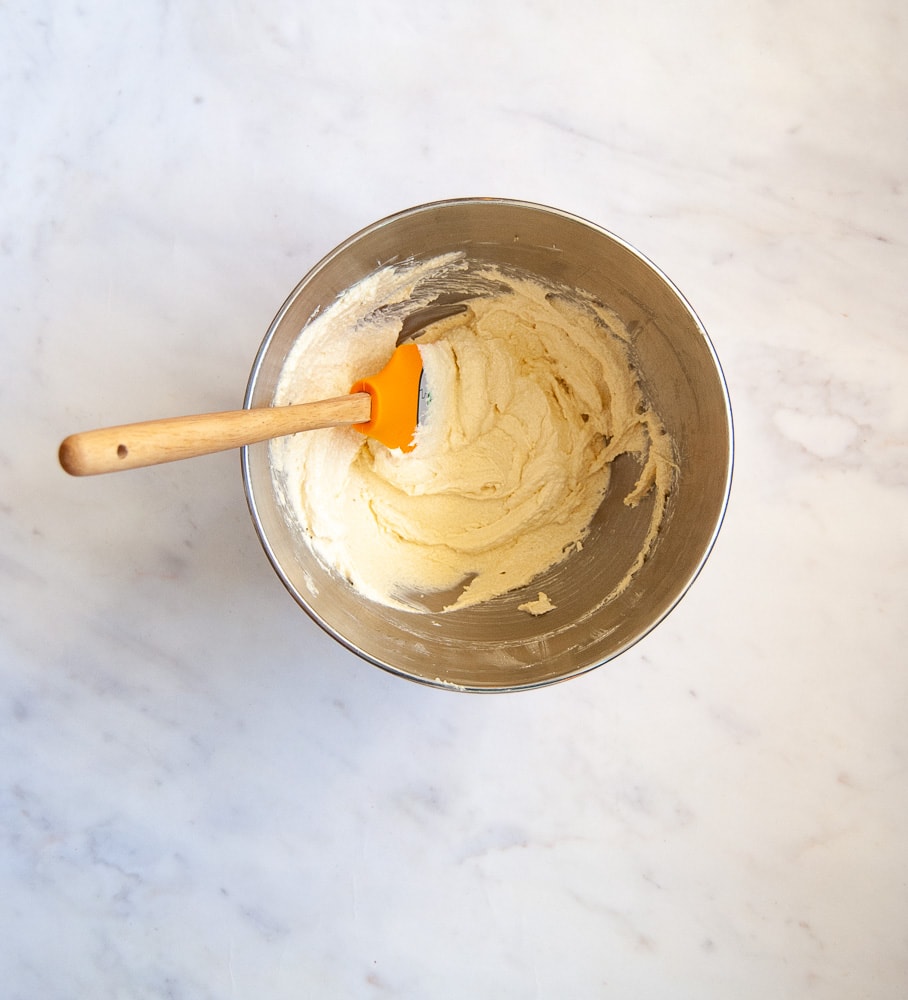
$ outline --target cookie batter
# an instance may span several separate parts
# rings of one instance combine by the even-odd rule
[[[673,473],[671,445],[658,418],[646,404],[630,361],[627,334],[615,315],[578,295],[512,276],[486,271],[484,292],[469,300],[468,311],[433,324],[418,339],[432,400],[411,452],[392,451],[348,428],[329,429],[276,440],[271,445],[276,484],[289,516],[295,519],[321,560],[347,578],[365,596],[396,607],[420,608],[419,597],[440,591],[451,595],[445,610],[462,608],[524,586],[579,546],[609,484],[610,464],[619,454],[634,453],[642,466],[637,486],[625,502],[634,505],[653,488],[658,492],[649,536],[622,589],[644,559],[659,526]],[[381,369],[395,347],[403,306],[437,294],[446,273],[455,273],[463,262],[448,257],[414,267],[387,267],[368,279],[307,325],[283,368],[275,404],[340,395],[362,374]],[[552,609],[535,602],[522,609],[536,615]]]

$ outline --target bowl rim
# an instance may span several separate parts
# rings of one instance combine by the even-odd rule
[[[677,299],[693,321],[713,362],[721,390],[728,429],[728,454],[721,502],[713,528],[696,564],[670,604],[644,628],[606,656],[562,675],[524,683],[497,686],[459,685],[440,679],[417,675],[373,656],[348,639],[328,622],[304,599],[283,568],[264,530],[253,488],[248,447],[240,448],[241,468],[247,505],[260,543],[277,576],[295,601],[317,625],[351,653],[388,673],[428,687],[472,693],[492,694],[531,690],[552,686],[595,670],[626,652],[647,636],[668,617],[686,595],[704,567],[714,548],[725,519],[730,501],[734,473],[735,441],[734,416],[726,377],[714,345],[702,321],[685,295],[663,270],[635,246],[611,231],[579,215],[543,203],[511,198],[476,196],[442,199],[418,204],[390,214],[358,230],[327,253],[305,273],[286,298],[269,325],[254,358],[244,395],[243,408],[250,408],[264,361],[279,327],[304,287],[320,272],[351,247],[372,233],[405,218],[443,208],[486,204],[533,211],[556,216],[594,231],[619,245],[657,275]]]

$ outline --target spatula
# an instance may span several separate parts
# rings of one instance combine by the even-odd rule
[[[59,446],[59,461],[65,471],[78,477],[149,466],[223,451],[298,432],[347,424],[389,447],[411,452],[419,414],[422,361],[417,345],[411,341],[398,345],[385,368],[378,373],[355,382],[347,396],[285,406],[255,408],[162,419],[93,430],[70,435]]]

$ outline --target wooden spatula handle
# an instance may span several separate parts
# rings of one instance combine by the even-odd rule
[[[60,446],[59,457],[62,467],[72,475],[83,476],[137,468],[219,452],[302,431],[369,421],[371,412],[371,396],[361,392],[332,399],[281,407],[257,408],[162,419],[82,432],[67,437]]]

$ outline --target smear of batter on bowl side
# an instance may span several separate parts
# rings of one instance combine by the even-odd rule
[[[555,610],[555,606],[544,592],[540,591],[536,599],[522,604],[518,605],[518,610],[526,612],[534,616],[539,616]]]
[[[419,611],[411,596],[450,591],[456,595],[444,610],[467,607],[523,586],[579,547],[607,489],[612,461],[621,454],[634,454],[640,463],[640,477],[625,503],[634,506],[653,489],[656,493],[649,532],[637,559],[614,593],[623,590],[644,561],[661,523],[674,472],[671,441],[643,395],[630,355],[628,334],[615,314],[584,295],[485,267],[476,277],[481,292],[469,299],[467,311],[432,324],[418,339],[432,402],[410,453],[389,449],[349,428],[335,428],[278,439],[270,444],[276,486],[287,516],[296,519],[316,554],[366,596],[390,606]],[[275,405],[344,394],[356,379],[382,368],[394,350],[403,315],[438,296],[455,277],[463,288],[465,263],[460,255],[447,255],[427,262],[385,267],[358,284],[306,325],[282,368]],[[531,615],[549,611],[540,600],[520,606]]]

